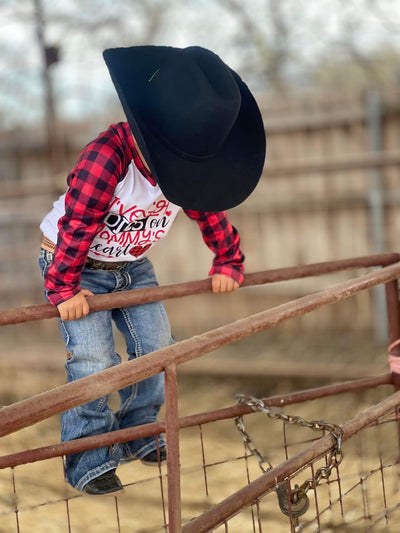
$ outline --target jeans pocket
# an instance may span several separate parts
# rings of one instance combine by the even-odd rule
[[[40,250],[39,261],[39,266],[42,276],[43,277],[44,277],[51,263],[53,262],[54,258],[54,253],[43,249]]]
[[[48,269],[54,258],[54,254],[53,253],[43,249],[40,250],[39,261],[39,266],[43,280],[45,277]],[[48,301],[47,292],[47,290],[44,290],[44,293],[47,301]]]

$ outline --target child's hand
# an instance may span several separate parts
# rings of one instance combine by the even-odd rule
[[[71,298],[62,303],[57,306],[60,316],[63,321],[74,320],[81,318],[85,316],[89,313],[89,306],[86,299],[86,296],[90,296],[94,294],[90,290],[86,289],[82,289],[81,291]]]
[[[214,274],[212,277],[212,290],[214,293],[221,292],[230,292],[239,289],[239,283],[231,278],[227,276],[220,274]]]

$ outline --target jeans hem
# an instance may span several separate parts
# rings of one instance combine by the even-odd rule
[[[126,455],[124,453],[120,460],[120,464],[125,464],[143,458],[147,455],[153,451],[157,449],[157,444],[154,442],[146,444],[142,447],[134,454]],[[161,450],[161,448],[166,447],[166,443],[163,438],[159,438],[158,442],[158,446]],[[124,446],[124,450],[126,449]]]
[[[112,460],[97,467],[89,471],[83,476],[80,479],[75,486],[78,491],[82,491],[87,484],[92,480],[107,472],[111,470],[115,470],[117,468],[118,464],[116,461]]]

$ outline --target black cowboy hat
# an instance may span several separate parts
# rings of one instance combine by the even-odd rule
[[[183,208],[201,211],[220,211],[236,206],[246,199],[258,183],[263,167],[265,156],[265,133],[260,111],[249,89],[237,74],[232,70],[214,53],[201,47],[178,48],[162,46],[140,46],[105,50],[103,55],[133,134],[150,169],[167,199]]]

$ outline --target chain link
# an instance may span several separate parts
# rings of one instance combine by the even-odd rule
[[[234,419],[235,423],[238,430],[241,435],[247,451],[252,455],[255,456],[263,473],[267,472],[273,468],[271,464],[267,458],[260,453],[253,440],[247,432],[244,425],[243,419],[241,416]],[[263,465],[267,464],[268,466],[267,468]]]
[[[285,515],[293,514],[297,527],[298,523],[298,517],[305,513],[308,508],[308,501],[307,492],[320,484],[323,479],[328,480],[333,469],[337,467],[341,462],[343,458],[343,454],[341,446],[343,431],[339,425],[325,422],[321,420],[313,420],[309,421],[301,417],[283,413],[281,409],[275,406],[267,407],[262,400],[254,397],[240,394],[236,396],[240,405],[245,405],[257,412],[261,412],[265,414],[270,418],[274,420],[279,420],[286,424],[299,425],[315,431],[322,431],[327,432],[333,436],[335,440],[335,445],[327,456],[326,465],[317,469],[313,477],[304,481],[300,486],[296,485],[294,489],[290,491],[290,512],[288,508],[288,496],[286,486],[282,485],[276,489],[278,496],[280,508]],[[242,417],[238,415],[235,419],[236,427],[241,435],[246,449],[250,454],[256,457],[263,473],[267,472],[273,468],[268,458],[261,453],[246,430]],[[268,465],[267,469],[264,464]]]

